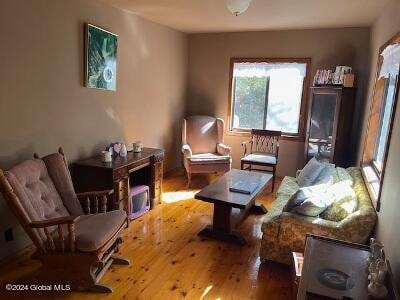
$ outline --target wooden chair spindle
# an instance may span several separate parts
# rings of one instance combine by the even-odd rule
[[[91,207],[90,203],[91,205],[90,201],[90,197],[87,197],[86,200],[86,214],[89,214],[87,215],[91,214],[91,209],[90,205]]]
[[[75,224],[71,223],[73,224],[68,224],[69,238],[69,244],[71,252],[75,252]]]
[[[101,207],[101,213],[105,213],[107,209],[107,197],[105,194],[102,198]]]
[[[60,248],[63,254],[65,251],[64,236],[62,226],[60,223],[58,226],[58,232],[60,244]]]
[[[49,244],[51,251],[54,253],[56,249],[54,241],[48,229],[48,227],[45,227],[43,228]]]
[[[96,195],[93,207],[93,213],[96,213],[97,215],[98,211],[99,201],[97,196]]]

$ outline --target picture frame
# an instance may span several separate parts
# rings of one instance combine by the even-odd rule
[[[85,86],[89,88],[108,90],[112,91],[116,91],[117,77],[117,59],[118,35],[94,25],[89,23],[85,24]]]

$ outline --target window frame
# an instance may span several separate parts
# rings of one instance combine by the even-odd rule
[[[399,32],[380,47],[379,51],[374,83],[374,87],[370,106],[367,129],[365,135],[363,152],[361,162],[360,164],[363,177],[376,211],[380,211],[382,189],[391,139],[393,127],[400,87],[400,68],[397,78],[394,94],[394,101],[393,101],[389,118],[389,124],[386,144],[384,147],[383,159],[380,169],[377,164],[376,157],[377,144],[379,139],[382,125],[381,118],[383,115],[387,99],[383,99],[382,90],[379,77],[383,61],[381,54],[389,45],[400,43],[400,32]],[[377,123],[374,119],[377,114],[379,115],[379,119]],[[377,108],[379,108],[379,112],[376,113]],[[384,85],[388,84],[386,81]],[[386,94],[387,90],[384,91]]]
[[[311,66],[311,58],[268,58],[260,57],[250,58],[234,57],[230,59],[229,79],[228,94],[228,102],[227,117],[228,127],[227,135],[244,136],[249,137],[251,129],[242,129],[232,128],[232,115],[234,106],[233,101],[233,68],[235,63],[299,63],[306,64],[306,75],[303,82],[303,89],[300,108],[299,125],[299,130],[298,134],[292,134],[282,133],[282,139],[286,140],[305,141],[305,130],[307,115],[307,109],[309,94]]]
[[[380,145],[379,142],[381,138],[382,134],[383,125],[383,121],[388,103],[386,102],[388,101],[387,96],[388,90],[390,83],[391,78],[389,76],[389,80],[384,84],[386,85],[384,98],[381,107],[379,119],[379,123],[377,125],[376,140],[375,138],[374,152],[372,162],[376,171],[379,175],[382,173],[382,169],[384,161],[386,151],[387,151],[386,146],[390,137],[391,125],[390,127],[392,121],[393,109],[395,109],[395,104],[394,102],[398,99],[394,99],[392,104],[390,108],[390,111],[387,135],[386,144],[383,149],[383,155],[381,164],[379,165],[377,158]],[[398,86],[400,72],[396,79],[395,84],[393,97],[397,98],[396,97],[396,89]]]

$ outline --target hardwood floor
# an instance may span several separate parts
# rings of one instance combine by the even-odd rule
[[[176,171],[164,180],[163,193],[163,203],[151,212],[132,222],[124,234],[124,242],[120,250],[123,256],[131,259],[131,266],[112,266],[102,279],[102,283],[111,285],[115,291],[111,294],[77,293],[23,293],[2,295],[8,298],[29,299],[37,298],[60,299],[212,299],[290,299],[289,267],[271,263],[261,263],[258,254],[260,245],[262,216],[251,215],[241,225],[239,229],[247,239],[248,245],[240,246],[199,238],[196,234],[212,221],[212,204],[192,199],[194,194],[216,176],[194,176],[191,190],[186,189],[186,183],[182,171]],[[1,265],[0,282],[28,283],[41,272],[39,264],[29,258],[33,248],[27,248],[17,255],[7,260]],[[262,203],[269,208],[273,198],[268,188],[257,201]]]

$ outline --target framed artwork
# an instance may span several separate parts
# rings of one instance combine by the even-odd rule
[[[100,28],[91,24],[86,24],[86,66],[85,83],[86,87],[116,91],[117,61],[117,45],[118,47],[117,35]]]

